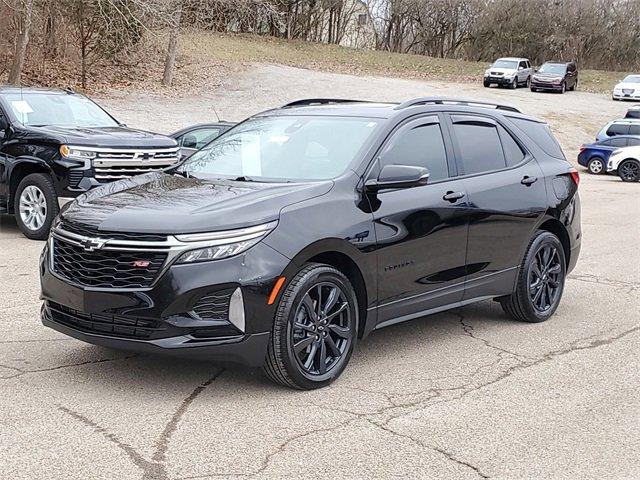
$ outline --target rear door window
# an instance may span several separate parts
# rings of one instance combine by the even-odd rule
[[[625,124],[618,124],[614,123],[607,129],[606,134],[609,136],[621,135],[625,135],[629,134],[629,125]]]
[[[478,117],[452,115],[453,133],[454,133],[465,174],[473,174],[494,171],[506,168],[507,165],[497,125],[491,121]]]
[[[640,146],[640,138],[629,138],[628,141],[628,146]]]
[[[627,139],[625,138],[616,138],[614,137],[602,143],[602,144],[606,146],[617,147],[623,147],[627,146]]]
[[[640,124],[633,124],[629,125],[629,134],[632,135],[640,135]]]

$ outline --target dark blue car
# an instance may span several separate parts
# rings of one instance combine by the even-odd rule
[[[632,146],[640,146],[640,136],[628,135],[618,135],[602,140],[581,146],[578,158],[578,163],[588,169],[589,173],[594,174],[602,174],[606,173],[606,165],[609,157],[613,151],[623,147]]]

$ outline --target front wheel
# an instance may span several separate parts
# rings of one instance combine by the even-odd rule
[[[504,311],[514,319],[527,322],[541,322],[550,318],[557,309],[563,292],[566,274],[566,261],[563,247],[558,237],[548,231],[538,231],[531,242],[519,270],[515,293],[499,299]]]
[[[640,182],[640,162],[633,160],[625,160],[618,166],[618,174],[623,182]]]
[[[513,80],[510,85],[510,88],[513,89],[517,89],[518,85],[518,79],[517,74],[513,79]]]
[[[589,173],[597,175],[605,173],[605,168],[604,161],[598,157],[594,157],[589,160],[587,167]]]
[[[566,83],[563,82],[561,86],[560,94],[564,94],[566,91]]]
[[[276,312],[264,369],[267,376],[277,383],[288,387],[306,390],[324,387],[334,381],[343,371],[349,360],[356,342],[358,327],[358,302],[353,288],[346,276],[336,269],[328,265],[312,263],[305,266],[291,280],[282,295]]]
[[[489,88],[491,84],[489,84],[491,83],[485,80],[484,82],[483,80],[483,85],[485,88]]]
[[[50,226],[59,210],[57,195],[51,178],[48,174],[37,173],[28,175],[19,183],[14,199],[15,216],[18,227],[27,238],[35,240],[43,240],[48,237]]]

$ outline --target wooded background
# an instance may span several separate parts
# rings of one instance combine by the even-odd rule
[[[0,82],[20,83],[26,70],[37,83],[46,84],[53,64],[66,69],[64,75],[75,75],[84,88],[105,64],[116,64],[125,69],[137,66],[151,55],[164,57],[164,67],[158,81],[168,86],[172,83],[180,35],[182,29],[236,33],[247,33],[291,39],[338,44],[343,43],[345,32],[355,23],[371,30],[367,48],[403,53],[489,62],[500,56],[524,56],[539,64],[548,59],[577,61],[580,68],[627,71],[640,68],[640,0],[371,0],[364,2],[357,0],[0,0]],[[150,52],[144,39],[161,37],[165,43],[162,51]],[[362,9],[369,12],[363,22]]]

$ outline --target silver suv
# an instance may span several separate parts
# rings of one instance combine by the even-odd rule
[[[506,57],[497,60],[484,72],[484,87],[490,87],[493,83],[502,86],[508,86],[513,89],[519,86],[524,86],[529,87],[531,81],[532,69],[530,61],[525,58]]]

